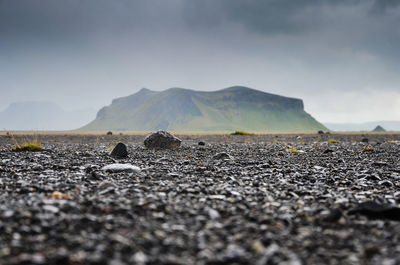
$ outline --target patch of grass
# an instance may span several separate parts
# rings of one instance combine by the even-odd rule
[[[291,153],[298,153],[299,152],[297,148],[295,146],[291,146],[291,147],[286,149],[286,152]]]
[[[328,142],[329,143],[333,144],[338,143],[339,143],[339,141],[335,139],[329,139]]]
[[[233,134],[232,132],[231,135],[254,135],[254,133],[252,133],[245,131],[240,130],[236,130]]]
[[[39,151],[43,149],[43,147],[36,139],[32,141],[24,142],[22,145],[16,144],[13,150],[16,151]]]
[[[366,145],[363,149],[363,152],[370,152],[374,151],[373,147],[369,145],[367,147]]]
[[[13,149],[11,150],[16,151],[41,151],[43,148],[43,146],[39,143],[37,134],[36,136],[33,140],[29,140],[25,137],[23,137],[24,141],[22,144],[19,144],[19,143],[14,135],[10,133],[9,135],[13,140],[15,144]]]

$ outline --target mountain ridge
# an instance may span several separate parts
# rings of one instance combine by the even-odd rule
[[[238,129],[256,131],[307,131],[322,130],[327,129],[305,111],[303,101],[299,99],[281,96],[242,86],[235,86],[213,91],[199,91],[183,88],[174,87],[161,91],[154,91],[144,88],[131,95],[114,99],[111,104],[100,109],[95,120],[79,130],[112,130],[151,131],[159,129],[177,131],[229,131]]]

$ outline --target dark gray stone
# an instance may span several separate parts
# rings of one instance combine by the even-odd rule
[[[161,149],[170,149],[177,148],[181,145],[181,140],[175,136],[165,131],[158,131],[158,132],[147,135],[144,141],[144,145],[148,148]]]
[[[112,157],[121,158],[126,158],[128,155],[127,147],[123,142],[122,144],[121,142],[117,144],[112,151],[111,154]]]
[[[359,214],[364,215],[371,219],[387,219],[396,221],[400,221],[400,208],[395,206],[395,205],[386,204],[382,204],[374,201],[368,201],[359,204],[348,212],[349,215],[355,214]]]
[[[215,155],[213,157],[214,160],[219,160],[232,159],[232,158],[229,154],[225,152],[220,152],[222,153],[218,153]]]

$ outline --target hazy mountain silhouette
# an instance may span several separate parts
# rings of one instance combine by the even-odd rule
[[[172,88],[159,92],[143,89],[132,95],[113,100],[111,105],[103,108],[98,112],[95,120],[85,126],[80,130],[117,130],[150,131],[161,129],[175,131],[228,131],[237,130],[262,131],[314,131],[326,128],[304,111],[302,100],[275,95],[244,87],[236,86],[212,92],[205,92],[179,88]]]
[[[371,121],[373,122],[357,123],[324,123],[325,126],[334,131],[371,131],[379,125],[383,127],[387,131],[400,131],[400,121]]]
[[[67,111],[63,109],[55,103],[44,101],[29,101],[25,102],[18,102],[10,104],[5,110],[0,112],[0,130],[72,130],[80,127],[95,117],[95,110],[87,109],[83,110]]]

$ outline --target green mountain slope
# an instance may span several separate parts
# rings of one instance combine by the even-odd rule
[[[178,88],[173,88],[159,92],[143,89],[133,95],[113,100],[111,105],[103,108],[99,111],[95,120],[80,129],[83,130],[118,130],[141,131],[151,131],[160,129],[174,131],[224,131],[243,130],[264,132],[269,131],[306,131],[325,130],[325,127],[304,111],[302,100],[275,95],[244,87],[236,86],[217,91],[204,92]]]

